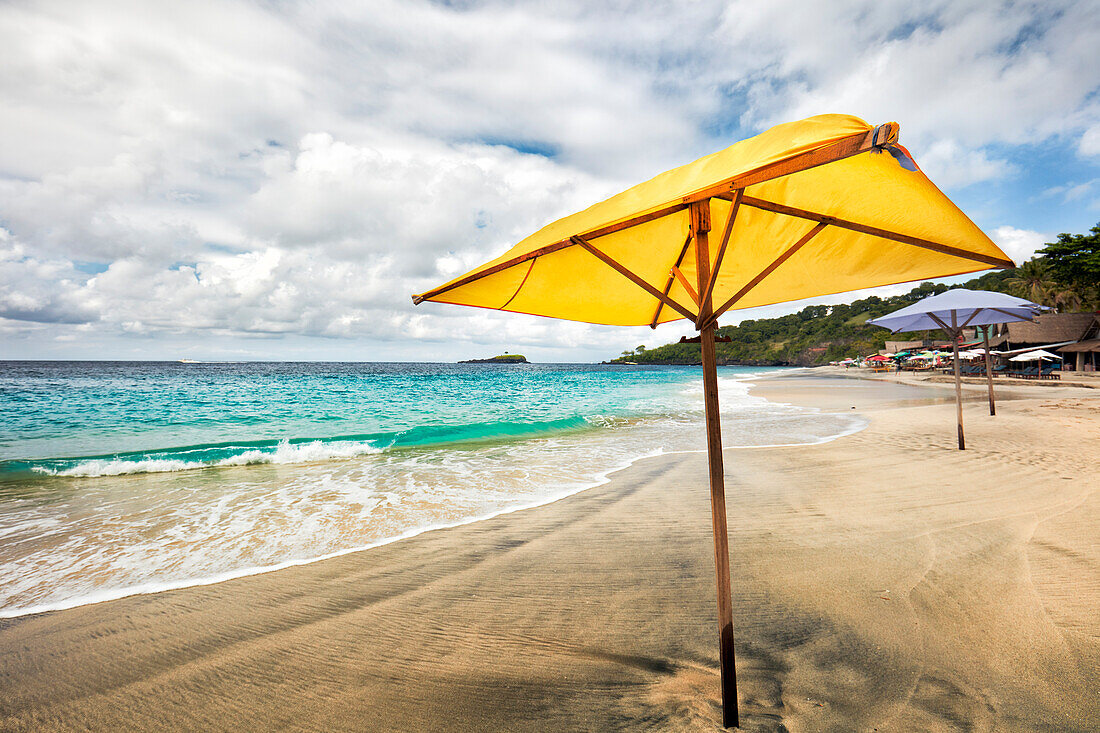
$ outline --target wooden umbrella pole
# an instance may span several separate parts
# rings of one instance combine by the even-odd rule
[[[960,451],[965,449],[961,400],[961,380],[958,350],[958,335],[956,311],[952,309],[951,314],[951,329],[950,333],[952,340],[955,384],[957,416],[958,442],[958,447]]]
[[[991,357],[988,330],[989,326],[983,327],[983,340],[985,352],[985,361],[988,389],[989,408],[991,416],[995,416],[995,406]]]
[[[723,709],[723,723],[726,728],[739,727],[734,648],[730,570],[724,484],[724,472],[717,386],[716,356],[714,342],[715,327],[712,323],[701,332],[701,342],[710,479],[712,519],[717,586],[719,633],[719,655]]]
[[[724,476],[715,348],[715,324],[709,320],[713,300],[708,297],[700,306],[699,314],[701,357],[703,372],[705,411],[709,465],[710,489],[717,589],[720,679],[723,708],[723,724],[726,728],[739,727],[739,719],[736,686],[731,586],[724,481]],[[709,202],[692,203],[691,214],[692,228],[695,235],[697,280],[699,292],[705,292],[710,278],[710,265],[708,235],[710,229]]]

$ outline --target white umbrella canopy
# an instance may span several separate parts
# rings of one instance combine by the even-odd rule
[[[1020,361],[1053,360],[1060,360],[1060,356],[1044,350],[1043,349],[1026,352],[1010,358],[1009,361]]]
[[[1003,293],[956,288],[927,298],[887,315],[868,320],[867,323],[886,328],[895,333],[903,331],[942,330],[952,339],[954,362],[958,435],[958,449],[966,448],[963,431],[958,343],[962,328],[1020,321],[1030,321],[1042,310],[1050,310],[1047,307]],[[987,353],[986,360],[990,414],[995,415],[991,365]],[[983,335],[988,353],[988,330]]]

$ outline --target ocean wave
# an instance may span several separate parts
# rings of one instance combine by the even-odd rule
[[[273,464],[306,463],[345,458],[351,458],[380,452],[384,450],[370,443],[326,443],[322,441],[294,444],[285,440],[278,443],[273,450],[249,450],[217,460],[187,460],[167,458],[111,459],[97,458],[80,461],[66,468],[54,468],[36,464],[30,467],[33,472],[46,475],[64,477],[96,477],[148,473],[172,472],[216,467]]]
[[[56,477],[97,477],[170,472],[233,466],[309,463],[355,458],[397,449],[529,439],[577,430],[622,427],[630,422],[625,418],[597,414],[546,421],[473,423],[464,425],[425,425],[399,431],[358,436],[338,436],[314,439],[285,439],[278,441],[250,441],[239,443],[205,444],[148,451],[140,451],[101,456],[37,459],[0,462],[0,474],[17,478],[28,473]]]

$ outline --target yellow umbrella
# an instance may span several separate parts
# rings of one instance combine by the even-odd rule
[[[673,169],[586,209],[549,224],[499,256],[464,275],[412,298],[416,304],[427,300],[609,325],[651,325],[687,318],[700,330],[718,590],[721,674],[725,725],[737,725],[730,585],[714,339],[716,320],[727,311],[876,286],[1014,266],[1004,253],[923,174],[897,139],[897,122],[873,127],[853,116],[821,115],[782,125],[689,164]]]

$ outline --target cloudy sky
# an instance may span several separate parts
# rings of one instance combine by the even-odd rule
[[[930,176],[1017,262],[1061,231],[1085,232],[1100,216],[1100,2],[837,1],[625,2],[242,2],[8,2],[0,7],[0,358],[448,360],[519,350],[540,361],[600,360],[637,345],[672,341],[689,328],[611,329],[432,304],[413,307],[408,297],[495,255],[544,224],[633,184],[781,122],[825,112],[854,114],[874,123],[899,120],[903,142]],[[735,314],[738,319],[791,311],[774,307]]]

